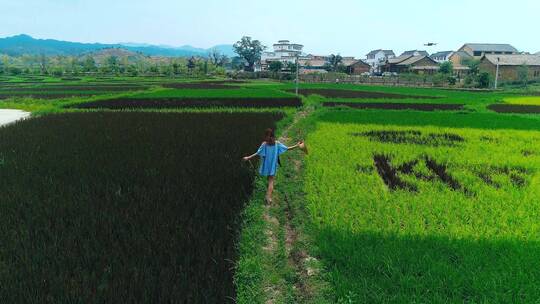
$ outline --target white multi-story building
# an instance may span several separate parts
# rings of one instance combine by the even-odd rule
[[[296,63],[296,59],[303,56],[303,45],[291,43],[287,40],[281,40],[274,44],[272,52],[263,52],[261,59],[261,70],[267,70],[270,63],[274,61],[280,61],[284,66],[290,63]]]
[[[366,55],[366,59],[362,61],[368,63],[371,67],[371,72],[373,73],[377,73],[381,71],[381,66],[385,64],[388,59],[395,58],[395,53],[391,50],[384,50],[380,49],[378,50],[374,50],[369,53]]]

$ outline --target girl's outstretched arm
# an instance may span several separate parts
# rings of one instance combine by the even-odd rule
[[[254,154],[247,156],[243,157],[243,160],[246,161],[247,161],[254,157],[258,155],[259,154],[255,153]]]
[[[288,147],[288,150],[293,150],[299,147],[303,144],[303,141],[299,141],[298,143],[292,146]]]

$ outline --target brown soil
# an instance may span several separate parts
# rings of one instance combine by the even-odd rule
[[[115,86],[113,85],[109,86],[99,85],[95,86],[89,85],[83,86],[54,86],[32,87],[14,87],[14,86],[4,89],[0,89],[0,93],[7,91],[10,92],[45,92],[68,91],[115,91],[113,92],[120,91],[142,90],[147,89],[147,87],[141,86]]]
[[[473,170],[479,178],[483,180],[486,184],[495,188],[500,188],[501,184],[493,180],[493,175],[502,175],[506,176],[515,187],[521,188],[527,185],[526,176],[532,174],[527,169],[520,167],[494,166],[485,166],[477,170]]]
[[[493,104],[488,106],[488,109],[500,113],[511,113],[532,114],[540,114],[540,106],[538,105],[523,105],[503,104]]]
[[[74,97],[81,96],[91,96],[94,94],[75,93],[71,93],[67,94],[63,93],[57,94],[42,94],[38,93],[18,94],[2,94],[0,91],[0,99],[17,98],[24,98],[45,99],[57,99]]]
[[[375,166],[380,176],[386,185],[392,190],[396,190],[401,189],[416,192],[417,188],[413,185],[401,180],[397,174],[397,169],[392,166],[391,161],[391,156],[381,154],[377,154],[373,156]]]
[[[186,98],[138,99],[120,98],[118,99],[104,100],[85,103],[71,106],[71,107],[84,109],[95,108],[118,109],[139,108],[152,108],[156,109],[165,108],[196,108],[219,107],[239,107],[260,108],[283,107],[300,107],[302,104],[300,98]]]
[[[409,144],[433,146],[455,146],[465,141],[465,139],[457,134],[449,133],[422,133],[421,131],[413,130],[402,131],[400,130],[383,130],[379,131],[371,131],[359,133],[350,133],[350,135],[367,137],[372,141],[376,141],[385,143],[402,144]]]
[[[469,190],[465,188],[452,176],[447,172],[447,165],[437,163],[437,161],[431,158],[426,156],[425,161],[427,166],[433,173],[437,175],[442,182],[446,184],[451,188],[456,191],[462,191],[466,194],[472,194]]]
[[[441,110],[448,111],[452,111],[463,110],[464,104],[446,104],[414,103],[364,103],[342,102],[324,102],[324,107],[330,107],[345,106],[353,108],[362,109],[373,109],[396,110],[406,110],[429,111]]]
[[[350,98],[373,99],[436,99],[440,97],[426,96],[418,96],[398,94],[377,92],[350,90],[323,89],[300,89],[299,93],[306,96],[309,95],[320,95],[329,98]],[[295,90],[287,90],[290,92],[295,92]]]

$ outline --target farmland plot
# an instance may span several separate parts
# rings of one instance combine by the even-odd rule
[[[110,113],[77,113],[50,115],[21,122],[0,130],[0,188],[1,198],[0,229],[2,243],[0,250],[0,299],[6,303],[221,303],[232,302],[235,295],[232,278],[235,255],[235,242],[239,227],[239,214],[252,192],[253,170],[241,165],[240,159],[246,151],[254,150],[260,142],[260,130],[274,126],[280,114],[236,114]]]
[[[312,152],[307,159],[306,194],[318,253],[330,272],[329,276],[338,298],[349,298],[361,303],[394,303],[417,302],[429,303],[480,302],[492,303],[499,302],[515,303],[533,302],[540,299],[540,292],[537,287],[540,281],[540,132],[531,131],[487,130],[427,127],[423,126],[408,127],[402,126],[320,122],[308,139]]]

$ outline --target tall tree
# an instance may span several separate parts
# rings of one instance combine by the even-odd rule
[[[227,56],[219,52],[219,50],[215,48],[214,48],[210,50],[209,57],[213,65],[219,67],[223,67],[229,61]]]
[[[480,60],[475,59],[472,59],[468,60],[464,60],[465,65],[469,68],[469,74],[475,77],[480,73],[480,67],[479,69],[480,61]]]
[[[109,56],[106,61],[108,67],[111,72],[116,73],[118,70],[118,57],[116,56]]]
[[[83,66],[84,66],[84,71],[87,72],[93,72],[97,70],[96,64],[94,58],[91,56],[87,56],[85,59]]]
[[[191,57],[188,61],[187,66],[189,73],[192,74],[193,70],[196,66],[196,61],[195,57]]]
[[[331,71],[335,72],[338,71],[338,67],[342,64],[343,59],[341,55],[338,54],[338,55],[331,54],[328,59],[328,63],[331,70]]]
[[[49,58],[43,54],[41,54],[39,60],[39,64],[41,72],[42,75],[48,74],[47,73]]]
[[[272,61],[269,65],[269,70],[274,73],[276,73],[280,72],[283,68],[283,63],[280,61]]]
[[[243,36],[241,40],[235,43],[234,46],[235,52],[247,62],[247,66],[245,68],[246,71],[254,72],[255,63],[260,60],[262,52],[264,51],[266,47],[262,45],[262,43],[258,40],[252,40],[252,38],[247,36]]]
[[[441,63],[439,67],[439,72],[442,74],[448,75],[453,73],[453,65],[451,61],[447,61],[442,63]]]

